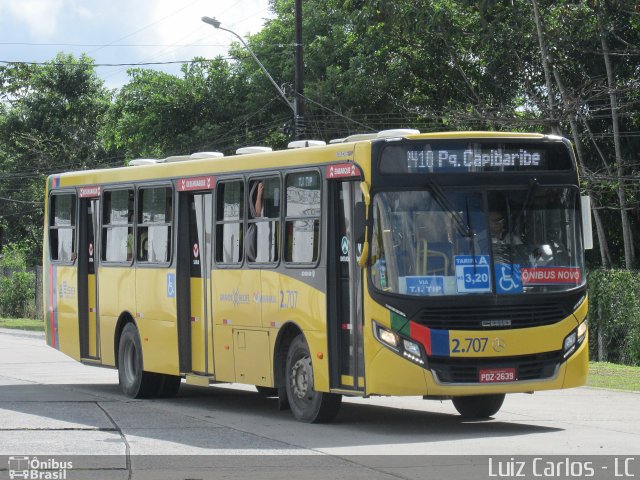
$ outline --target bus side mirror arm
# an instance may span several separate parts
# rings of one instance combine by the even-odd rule
[[[583,241],[584,249],[593,249],[593,234],[591,216],[591,199],[589,195],[585,195],[580,197],[581,203],[582,224],[583,230]]]
[[[369,251],[369,244],[367,240],[367,214],[370,203],[370,195],[368,186],[363,180],[360,184],[360,188],[363,196],[364,202],[357,202],[354,207],[354,235],[355,243],[362,245],[361,253],[357,260],[358,263],[361,268],[365,267],[367,262]]]

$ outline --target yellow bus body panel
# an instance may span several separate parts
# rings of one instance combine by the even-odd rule
[[[71,266],[56,266],[56,284],[54,290],[55,300],[57,304],[59,344],[58,348],[63,352],[76,360],[80,360],[79,328],[78,313],[77,269],[75,265]]]
[[[143,351],[143,361],[145,370],[175,375],[179,374],[178,361],[178,348],[176,314],[176,298],[167,296],[167,274],[174,274],[176,270],[151,268],[137,268],[135,272],[136,294],[136,308],[133,313],[139,330]]]

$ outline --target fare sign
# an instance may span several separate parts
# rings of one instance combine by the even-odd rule
[[[215,184],[215,176],[201,176],[199,177],[183,178],[178,180],[178,191],[187,191],[208,190],[214,188]]]

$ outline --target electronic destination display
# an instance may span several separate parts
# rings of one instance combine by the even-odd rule
[[[510,143],[452,142],[438,142],[410,141],[386,146],[383,150],[380,162],[380,171],[384,174],[443,173],[510,172],[557,170],[569,170],[573,166],[565,144]]]

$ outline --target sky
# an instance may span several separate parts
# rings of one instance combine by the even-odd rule
[[[217,30],[201,21],[202,16],[216,17],[225,27],[243,36],[260,31],[265,20],[270,17],[267,0],[33,0],[0,0],[0,62],[45,62],[53,59],[58,52],[71,53],[78,56],[83,52],[94,59],[96,64],[127,64],[147,62],[172,62],[190,60],[197,55],[208,58],[227,54],[228,46],[236,39],[229,33]],[[131,66],[105,66],[97,68],[97,72],[109,89],[119,88],[128,81],[127,70]],[[180,65],[148,65],[143,67],[174,73],[179,73]]]

